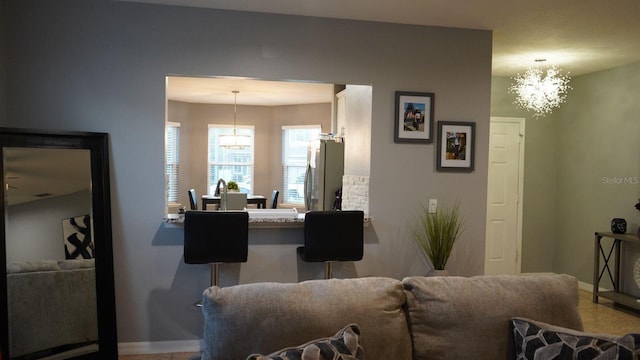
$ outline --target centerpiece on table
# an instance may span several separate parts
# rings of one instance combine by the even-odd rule
[[[235,192],[239,192],[239,188],[238,184],[234,181],[233,182],[232,180],[227,183],[227,191]]]

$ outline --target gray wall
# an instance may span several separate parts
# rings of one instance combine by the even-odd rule
[[[640,214],[634,208],[640,193],[640,143],[637,139],[640,132],[638,93],[640,81],[640,63],[575,77],[571,81],[572,88],[565,103],[551,115],[543,118],[532,118],[512,105],[512,96],[505,92],[511,81],[507,78],[493,78],[491,116],[526,116],[526,133],[523,236],[523,271],[551,271],[575,275],[583,282],[591,284],[593,280],[593,234],[597,231],[610,231],[610,220],[615,217],[626,218],[629,232],[635,233],[640,225]],[[623,268],[627,291],[638,294],[638,287],[631,283],[632,265],[640,255],[637,247],[627,247]]]
[[[374,220],[366,232],[365,259],[355,264],[356,276],[403,276],[425,274],[430,268],[406,230],[417,206],[429,198],[460,199],[467,219],[465,230],[449,264],[449,272],[458,275],[475,275],[483,273],[488,136],[491,76],[491,32],[483,31],[284,16],[136,4],[102,0],[9,1],[9,43],[7,108],[9,117],[0,125],[69,130],[101,131],[110,133],[115,277],[119,342],[196,339],[202,336],[202,315],[190,305],[209,282],[209,267],[182,264],[182,230],[163,226],[165,184],[163,158],[166,74],[248,76],[271,80],[288,79],[372,85],[370,214]],[[435,169],[435,145],[393,143],[394,91],[434,91],[436,120],[476,121],[475,171],[471,173],[438,173]],[[267,249],[280,257],[256,258],[238,268],[242,279],[254,279],[242,273],[260,273],[259,281],[289,281],[284,275],[295,271],[295,244],[285,246],[263,245],[251,251]]]
[[[584,281],[591,282],[593,232],[598,231],[610,231],[610,220],[615,217],[626,218],[630,232],[636,232],[640,223],[640,214],[634,207],[640,193],[640,143],[637,138],[640,132],[638,93],[640,89],[640,63],[575,78],[572,85],[574,89],[566,104],[556,116],[556,129],[558,180],[557,215],[562,217],[556,228],[556,255],[553,266],[556,271],[574,274]],[[629,249],[627,256],[635,261],[640,255],[637,247]],[[624,273],[629,281],[633,264],[626,263]],[[638,287],[634,285],[628,289],[640,297]]]
[[[87,190],[65,195],[17,204],[7,208],[6,238],[7,262],[12,261],[40,260],[65,259],[64,242],[62,220],[69,218],[88,214],[91,215],[91,193]]]

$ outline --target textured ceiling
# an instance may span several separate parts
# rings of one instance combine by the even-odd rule
[[[245,105],[275,106],[299,104],[331,103],[334,93],[332,84],[277,81],[268,81],[239,78],[171,77],[167,78],[167,99],[191,103],[232,104],[235,100],[232,90],[240,91],[237,95],[237,105]]]
[[[11,205],[70,194],[80,191],[89,191],[91,187],[90,150],[80,149],[26,148],[8,147],[4,149],[5,196],[7,204]]]

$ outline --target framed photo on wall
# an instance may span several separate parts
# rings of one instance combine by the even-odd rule
[[[474,168],[475,127],[475,122],[461,122],[439,121],[438,128],[437,170],[442,172],[446,171],[455,172],[472,172]]]
[[[83,215],[62,220],[64,243],[65,257],[67,260],[74,259],[90,259],[94,258],[94,245],[91,233],[91,222],[90,215]]]
[[[394,143],[430,143],[434,140],[432,135],[434,112],[434,93],[395,91],[395,98],[394,135]]]

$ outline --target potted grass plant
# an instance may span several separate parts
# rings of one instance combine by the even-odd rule
[[[450,205],[446,203],[440,204],[435,212],[430,213],[428,207],[422,204],[412,230],[412,235],[432,264],[433,268],[429,275],[448,275],[445,267],[456,241],[461,234],[464,221],[459,211],[459,201]]]

